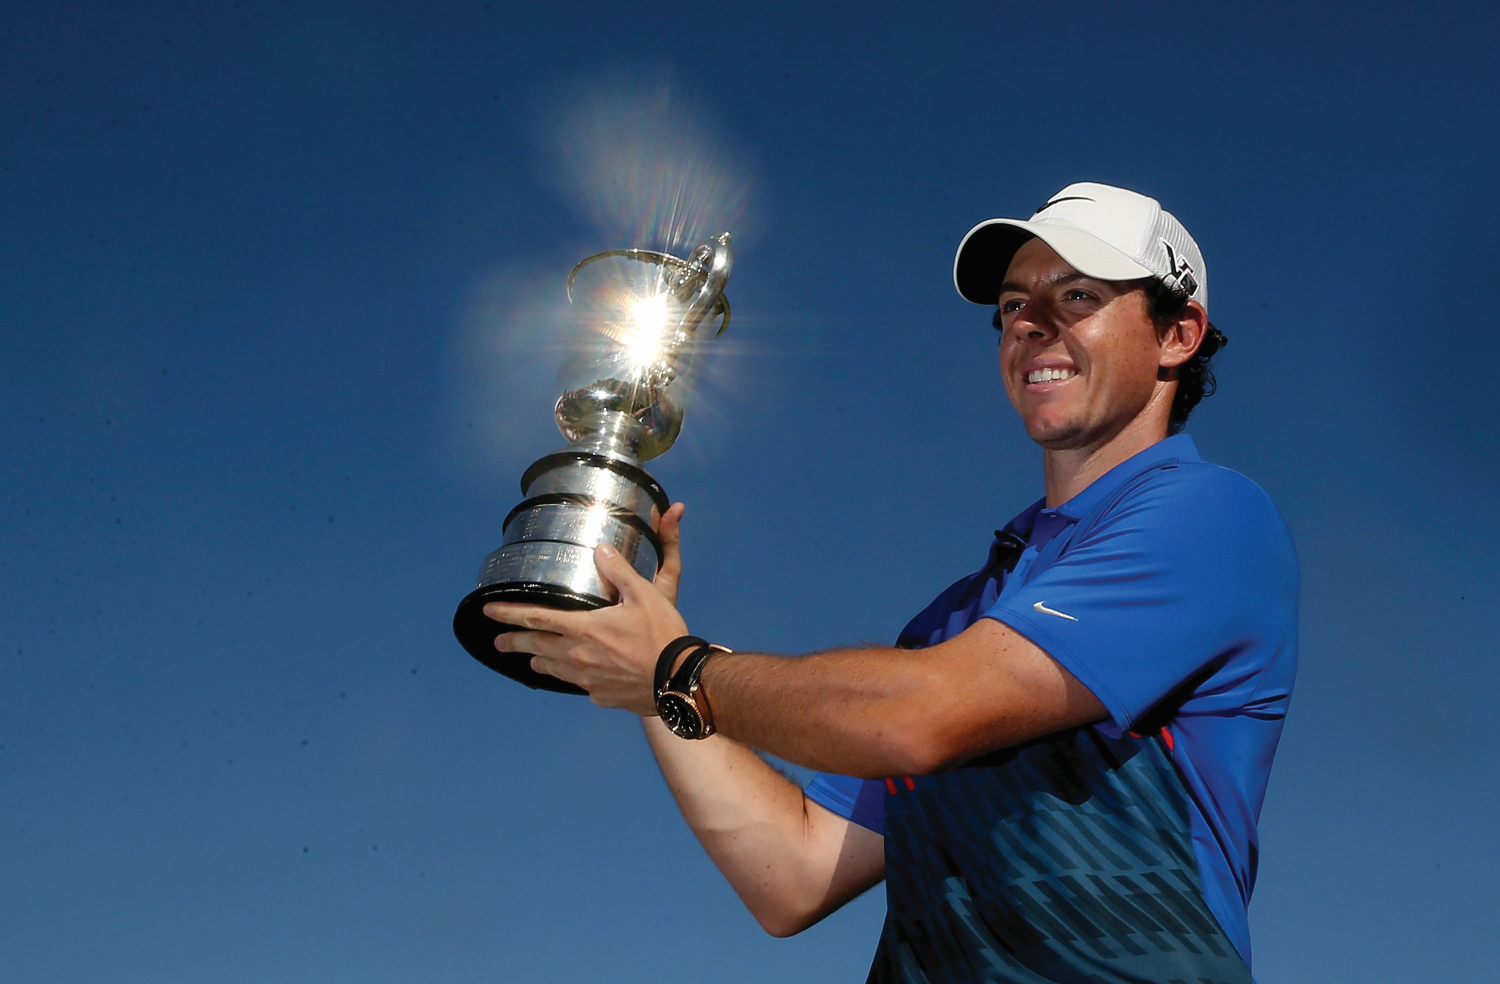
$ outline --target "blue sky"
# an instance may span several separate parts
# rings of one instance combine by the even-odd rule
[[[712,9],[486,3],[12,4],[0,16],[0,609],[0,948],[13,979],[29,981],[648,981],[660,978],[664,935],[690,939],[719,981],[862,980],[883,913],[880,890],[790,942],[762,937],[680,823],[632,719],[568,697],[532,694],[481,669],[454,643],[447,623],[512,504],[524,465],[561,443],[549,420],[556,373],[549,329],[568,266],[593,250],[637,244],[643,219],[600,183],[599,163],[687,154],[736,237],[735,321],[707,365],[681,441],[652,471],[689,508],[683,609],[694,630],[738,648],[790,652],[891,637],[932,594],[982,561],[991,530],[1040,494],[1039,459],[999,392],[988,312],[961,302],[948,280],[953,246],[982,217],[1023,214],[1075,179],[1120,183],[1159,197],[1198,237],[1211,272],[1214,320],[1229,336],[1215,395],[1189,425],[1204,454],[1261,482],[1287,516],[1303,561],[1302,673],[1264,812],[1261,875],[1251,912],[1257,976],[1265,982],[1484,979],[1500,967],[1488,943],[1500,914],[1499,781],[1484,720],[1495,688],[1497,413],[1485,372],[1500,360],[1492,309],[1500,258],[1495,13],[1479,6],[773,5]],[[564,123],[619,123],[600,145]]]

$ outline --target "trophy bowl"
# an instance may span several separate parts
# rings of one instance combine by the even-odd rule
[[[586,381],[567,389],[557,400],[553,417],[569,445],[532,463],[520,480],[522,498],[501,523],[502,544],[483,560],[475,587],[460,603],[452,621],[455,635],[469,654],[488,668],[535,689],[582,695],[583,689],[530,668],[530,654],[496,651],[495,636],[517,628],[485,617],[482,607],[492,601],[532,604],[567,610],[588,610],[616,603],[618,594],[597,572],[593,553],[600,543],[611,542],[642,576],[652,580],[663,562],[658,525],[671,500],[642,465],[673,445],[682,427],[684,387],[700,343],[698,332],[703,324],[719,318],[718,335],[727,328],[731,310],[723,292],[733,263],[728,232],[696,246],[686,258],[644,249],[615,250],[590,256],[574,267],[567,280],[569,302],[578,272],[598,260],[615,259],[643,274],[631,289],[615,290],[589,327],[596,342],[585,355],[580,374]]]

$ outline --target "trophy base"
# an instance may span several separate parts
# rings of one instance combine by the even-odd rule
[[[481,586],[465,597],[458,607],[453,620],[454,633],[467,652],[487,668],[534,689],[577,695],[587,694],[581,688],[552,676],[534,671],[530,666],[531,654],[497,651],[494,647],[495,636],[519,627],[498,622],[483,615],[483,605],[497,601],[537,605],[571,611],[596,609],[608,602],[551,585],[533,582],[512,582]]]
[[[587,433],[564,450],[544,456],[528,468],[520,485],[525,500],[511,510],[501,525],[504,541],[481,564],[476,588],[461,601],[453,620],[454,633],[467,652],[483,665],[530,688],[584,695],[583,689],[530,669],[528,653],[498,653],[493,646],[496,635],[514,629],[483,616],[483,605],[496,600],[573,611],[598,609],[617,601],[617,591],[596,569],[595,548],[609,542],[642,578],[652,579],[661,567],[663,548],[656,532],[660,516],[669,508],[669,500],[660,485],[642,467],[633,447],[643,427],[626,414],[615,412],[596,414]]]

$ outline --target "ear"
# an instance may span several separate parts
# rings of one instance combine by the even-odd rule
[[[1204,308],[1198,301],[1189,301],[1182,315],[1169,331],[1161,336],[1159,366],[1164,369],[1172,369],[1182,365],[1194,356],[1206,336],[1209,322]]]

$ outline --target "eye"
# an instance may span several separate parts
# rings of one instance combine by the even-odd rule
[[[1008,299],[1000,302],[992,319],[992,326],[998,331],[1005,331],[1005,319],[1024,308],[1025,302],[1019,299]]]
[[[1085,289],[1076,287],[1067,289],[1063,299],[1071,301],[1090,300],[1095,299],[1094,295]]]

